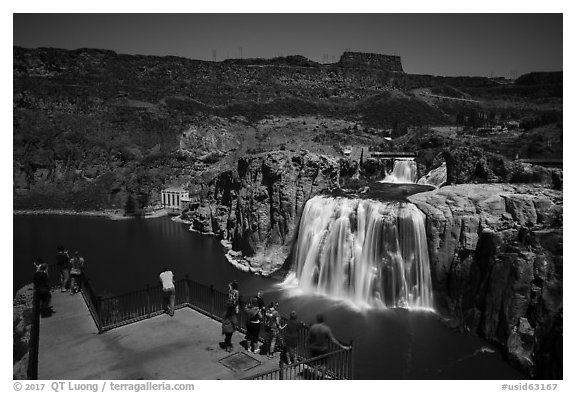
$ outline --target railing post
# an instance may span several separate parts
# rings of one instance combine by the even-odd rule
[[[347,379],[354,379],[354,352],[353,340],[351,340],[350,345],[351,348],[350,349],[348,352],[348,356],[350,357],[349,366],[349,378]]]
[[[189,274],[185,274],[185,301],[189,306],[191,303],[190,295],[189,280]]]
[[[214,285],[212,284],[211,283],[210,288],[209,311],[211,315],[214,315]]]
[[[150,318],[151,314],[151,308],[150,289],[150,285],[148,284],[146,284],[146,295],[147,301],[146,305],[147,309],[147,318]]]
[[[94,304],[95,311],[98,319],[100,323],[98,327],[99,333],[102,333],[104,325],[103,317],[102,312],[102,296],[97,296],[95,300],[96,304]]]

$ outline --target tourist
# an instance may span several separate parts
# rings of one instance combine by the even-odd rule
[[[263,291],[258,291],[256,299],[257,299],[258,306],[263,314],[264,312],[265,314],[265,307],[266,309],[265,302],[263,296]]]
[[[37,271],[33,274],[33,280],[35,295],[38,298],[40,315],[43,316],[47,316],[52,313],[52,309],[50,305],[51,298],[50,287],[50,282],[49,277],[47,271],[48,265],[39,258],[37,260],[37,264],[35,263],[38,267]]]
[[[279,331],[280,320],[279,322],[278,303],[271,302],[269,307],[266,312],[265,327],[265,346],[268,358],[272,358],[274,355],[276,342]]]
[[[298,344],[298,338],[300,330],[304,324],[297,320],[297,315],[296,311],[291,311],[289,318],[285,325],[280,328],[283,330],[284,336],[284,344],[286,348],[289,358],[290,362],[289,364],[295,363],[296,355],[296,348]]]
[[[73,295],[79,291],[81,287],[81,280],[82,272],[84,268],[84,259],[80,256],[78,251],[75,251],[74,256],[70,260],[70,277],[71,281],[70,288],[70,294]]]
[[[308,337],[307,341],[311,357],[316,357],[327,354],[330,349],[330,342],[332,342],[343,349],[348,349],[349,347],[343,345],[334,337],[330,328],[325,322],[324,314],[317,314],[316,319],[316,323],[311,326],[308,333]]]
[[[61,291],[65,292],[69,289],[70,283],[70,258],[67,250],[65,250],[63,246],[59,245],[57,248],[56,261],[59,273],[61,287]]]
[[[261,328],[262,315],[258,306],[256,298],[255,297],[250,299],[250,301],[246,307],[245,311],[246,313],[246,326],[248,346],[247,348],[249,352],[259,353],[258,345],[260,328]]]
[[[222,333],[226,336],[223,345],[224,349],[228,352],[231,352],[233,347],[232,344],[231,339],[234,332],[237,328],[237,319],[235,311],[233,307],[228,307],[224,315],[223,314],[222,325]]]
[[[172,271],[168,267],[164,267],[162,271],[159,276],[162,285],[163,297],[163,303],[164,311],[172,317],[174,316],[175,300],[175,293],[174,276]]]
[[[228,300],[227,305],[234,308],[235,314],[239,314],[239,287],[238,282],[235,280],[228,284],[229,289],[228,296]]]

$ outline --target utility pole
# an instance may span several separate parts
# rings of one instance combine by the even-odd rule
[[[217,60],[217,52],[214,48],[212,51],[212,61],[216,62]]]
[[[243,49],[241,45],[238,49],[239,49],[239,58],[242,59],[243,57],[242,58],[243,54]]]

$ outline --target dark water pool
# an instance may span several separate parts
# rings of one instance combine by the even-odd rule
[[[345,341],[353,340],[355,348],[355,377],[359,379],[518,379],[523,377],[504,361],[500,354],[480,339],[451,331],[438,322],[438,316],[432,313],[410,312],[403,310],[378,310],[360,311],[325,297],[306,295],[295,295],[281,288],[276,281],[241,272],[229,265],[225,259],[219,242],[214,238],[189,232],[185,225],[172,222],[169,218],[112,221],[102,218],[75,216],[34,216],[14,215],[13,292],[31,280],[33,258],[40,256],[48,263],[53,263],[57,245],[62,244],[70,250],[79,250],[86,260],[86,272],[98,293],[105,295],[118,294],[143,288],[147,283],[155,286],[159,272],[163,266],[170,266],[177,278],[189,274],[191,279],[206,284],[214,284],[217,289],[224,291],[228,282],[233,279],[238,279],[243,296],[253,295],[260,289],[264,289],[266,301],[279,300],[281,313],[286,315],[294,308],[304,322],[312,322],[316,313],[322,310],[337,337]]]

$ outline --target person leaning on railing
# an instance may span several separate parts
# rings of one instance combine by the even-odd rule
[[[350,347],[341,344],[334,336],[329,326],[325,322],[325,318],[323,314],[317,314],[316,319],[316,323],[309,328],[307,342],[311,357],[315,357],[327,354],[330,350],[330,342],[332,342],[342,349],[349,349]]]
[[[163,301],[164,309],[166,313],[173,317],[174,316],[175,302],[175,293],[174,276],[172,271],[168,267],[164,267],[162,271],[159,276],[159,279],[162,285],[163,297]]]

